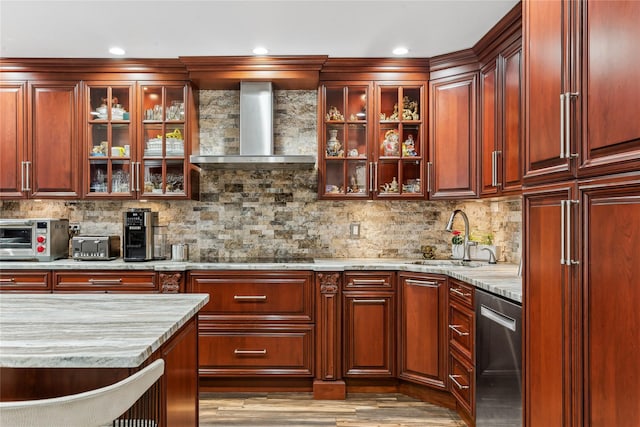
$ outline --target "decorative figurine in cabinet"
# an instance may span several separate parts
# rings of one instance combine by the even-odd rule
[[[321,198],[348,198],[353,199],[368,198],[423,198],[425,194],[422,187],[424,162],[423,115],[424,82],[412,82],[407,84],[366,82],[330,82],[320,87],[319,194]],[[375,94],[374,100],[370,94]]]

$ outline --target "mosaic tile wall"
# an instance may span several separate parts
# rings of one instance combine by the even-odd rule
[[[122,212],[131,207],[148,207],[159,212],[160,224],[166,226],[167,243],[189,243],[191,261],[209,262],[255,258],[358,257],[421,257],[420,246],[426,244],[435,245],[437,257],[449,257],[451,234],[444,230],[451,212],[458,207],[469,215],[472,235],[492,234],[494,242],[501,250],[500,261],[519,262],[521,249],[522,207],[521,198],[460,202],[422,201],[317,201],[317,174],[315,170],[236,171],[232,170],[202,170],[200,201],[169,201],[144,203],[137,201],[1,201],[0,210],[2,218],[56,217],[67,218],[74,223],[80,223],[83,234],[122,234]],[[276,154],[316,154],[316,91],[276,91],[275,128]],[[200,96],[200,136],[202,153],[231,153],[238,140],[238,91],[201,91]],[[359,239],[348,236],[350,223],[360,223],[361,232]],[[463,230],[462,222],[456,219],[455,228]]]

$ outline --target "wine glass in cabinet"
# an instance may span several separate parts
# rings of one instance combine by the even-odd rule
[[[188,87],[184,85],[155,84],[141,84],[142,103],[141,108],[142,121],[141,138],[142,164],[139,179],[141,183],[139,192],[144,196],[186,197],[185,180],[187,162],[185,141],[186,129],[185,102]]]
[[[133,154],[134,130],[131,113],[135,107],[134,89],[135,85],[131,82],[118,82],[113,84],[101,82],[87,82],[86,87],[87,112],[86,157],[88,164],[87,172],[85,178],[86,197],[132,197],[135,190],[133,172],[135,165]]]

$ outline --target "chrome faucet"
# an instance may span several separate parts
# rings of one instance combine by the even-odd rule
[[[445,229],[446,231],[451,232],[453,231],[453,223],[454,219],[457,214],[461,214],[463,218],[465,226],[464,243],[464,253],[462,261],[471,261],[470,257],[469,248],[470,246],[474,246],[478,243],[469,241],[469,231],[470,231],[468,218],[466,214],[460,209],[456,209],[451,215]]]

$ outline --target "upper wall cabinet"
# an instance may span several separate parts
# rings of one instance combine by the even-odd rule
[[[640,87],[637,71],[640,67],[637,42],[640,38],[640,29],[636,24],[640,18],[640,3],[632,0],[616,2],[604,2],[592,1],[524,2],[525,114],[525,182],[529,183],[637,170],[640,165],[640,106],[637,101]]]
[[[79,127],[78,112],[80,83],[76,81],[44,81],[15,83],[3,82],[0,101],[1,115],[3,124],[0,143],[2,169],[0,187],[2,198],[61,198],[72,199],[80,196],[80,166],[77,154],[79,147]]]
[[[516,41],[501,49],[497,55],[491,57],[481,69],[480,74],[479,126],[480,190],[481,196],[497,196],[521,191],[523,169],[524,171],[522,149],[523,137],[522,114],[522,45],[521,38],[517,37]]]
[[[189,169],[186,153],[190,152],[188,130],[190,87],[183,82],[178,83],[172,82],[92,81],[86,83],[87,115],[85,146],[86,150],[85,197],[130,198],[183,198],[187,197]]]
[[[439,78],[430,82],[430,106],[429,127],[430,131],[429,148],[428,178],[427,189],[430,199],[449,199],[477,197],[477,140],[476,129],[477,111],[476,107],[478,72],[471,72],[449,77]]]
[[[0,198],[106,198],[110,199],[161,198],[197,198],[197,170],[187,161],[193,139],[197,137],[197,105],[183,65],[175,60],[126,61],[58,59],[3,60],[0,93],[0,115],[3,125],[0,129],[1,166],[0,177]]]
[[[427,63],[423,60],[379,60],[380,64],[372,65],[370,60],[337,60],[328,60],[319,91],[318,125],[319,167],[319,197],[325,199],[424,199],[424,164],[426,157],[425,127],[426,123],[426,97]],[[351,80],[341,80],[344,76]]]

